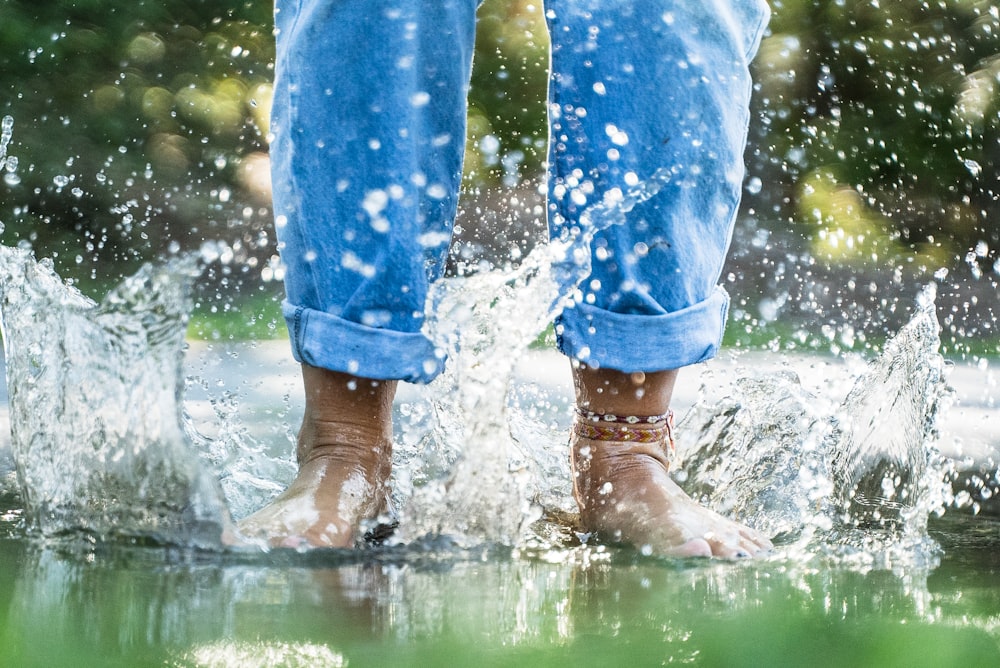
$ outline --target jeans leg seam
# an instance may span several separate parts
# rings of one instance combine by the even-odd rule
[[[304,336],[304,329],[302,326],[302,315],[305,309],[301,306],[296,308],[293,317],[292,325],[293,326],[295,346],[299,353],[300,358],[303,356]]]

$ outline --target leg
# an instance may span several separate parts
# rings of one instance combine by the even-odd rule
[[[271,129],[272,174],[276,228],[285,274],[286,300],[283,306],[296,359],[305,364],[364,377],[428,382],[440,372],[444,359],[421,332],[428,284],[442,273],[456,209],[464,149],[466,94],[471,68],[476,0],[383,0],[340,2],[325,0],[278,0],[276,7],[277,55]]]
[[[443,369],[443,356],[421,332],[428,284],[442,273],[455,212],[464,151],[465,99],[470,72],[477,0],[334,2],[326,0],[276,0],[277,51],[271,149],[276,229],[285,270],[286,300],[283,305],[295,358],[302,364],[307,407],[298,440],[299,474],[286,492],[240,525],[243,533],[265,538],[273,545],[348,546],[354,542],[358,523],[387,509],[391,451],[391,403],[397,380],[428,382]]]
[[[550,110],[551,127],[550,232],[555,237],[592,236],[587,267],[577,268],[576,300],[555,323],[560,349],[574,360],[578,407],[599,415],[653,416],[667,413],[678,368],[713,357],[719,346],[728,305],[728,295],[716,286],[740,199],[750,88],[748,65],[766,21],[767,7],[758,0],[708,0],[699,4],[662,0],[642,4],[613,0],[550,0],[548,17],[553,46]],[[668,457],[654,441],[665,428],[635,425],[620,439],[615,437],[616,422],[598,419],[595,428],[573,428],[572,455],[576,494],[584,523],[595,532],[671,554],[735,556],[755,553],[770,544],[766,539],[692,502],[667,475]]]

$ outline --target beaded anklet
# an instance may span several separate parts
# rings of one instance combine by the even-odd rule
[[[660,445],[669,459],[675,456],[675,447],[673,435],[673,411],[661,415],[647,416],[619,416],[611,414],[601,414],[576,408],[578,418],[574,425],[574,431],[578,436],[591,440],[616,442],[655,443]]]

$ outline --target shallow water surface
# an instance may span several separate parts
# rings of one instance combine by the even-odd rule
[[[245,556],[196,553],[188,550],[123,546],[45,546],[19,539],[0,539],[0,653],[6,665],[33,666],[105,665],[239,666],[516,665],[654,665],[689,662],[701,665],[803,665],[889,665],[908,666],[993,665],[997,650],[1000,591],[995,585],[1000,559],[997,520],[954,515],[935,522],[932,533],[946,549],[939,567],[929,572],[866,571],[778,558],[748,563],[660,560],[625,549],[575,548],[555,552],[459,551],[429,544],[405,549]]]

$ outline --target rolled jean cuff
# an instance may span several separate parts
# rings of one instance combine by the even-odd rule
[[[614,369],[628,373],[670,370],[708,360],[716,355],[720,347],[729,305],[729,294],[721,287],[717,287],[707,299],[679,311],[662,315],[628,314],[611,312],[583,303],[575,305],[563,313],[556,323],[558,349],[568,356],[595,367]]]
[[[445,356],[422,332],[410,333],[371,327],[356,323],[322,311],[294,305],[286,301],[281,304],[290,335],[293,357],[300,363],[365,378],[384,380],[402,380],[415,383],[428,383],[444,370]]]

